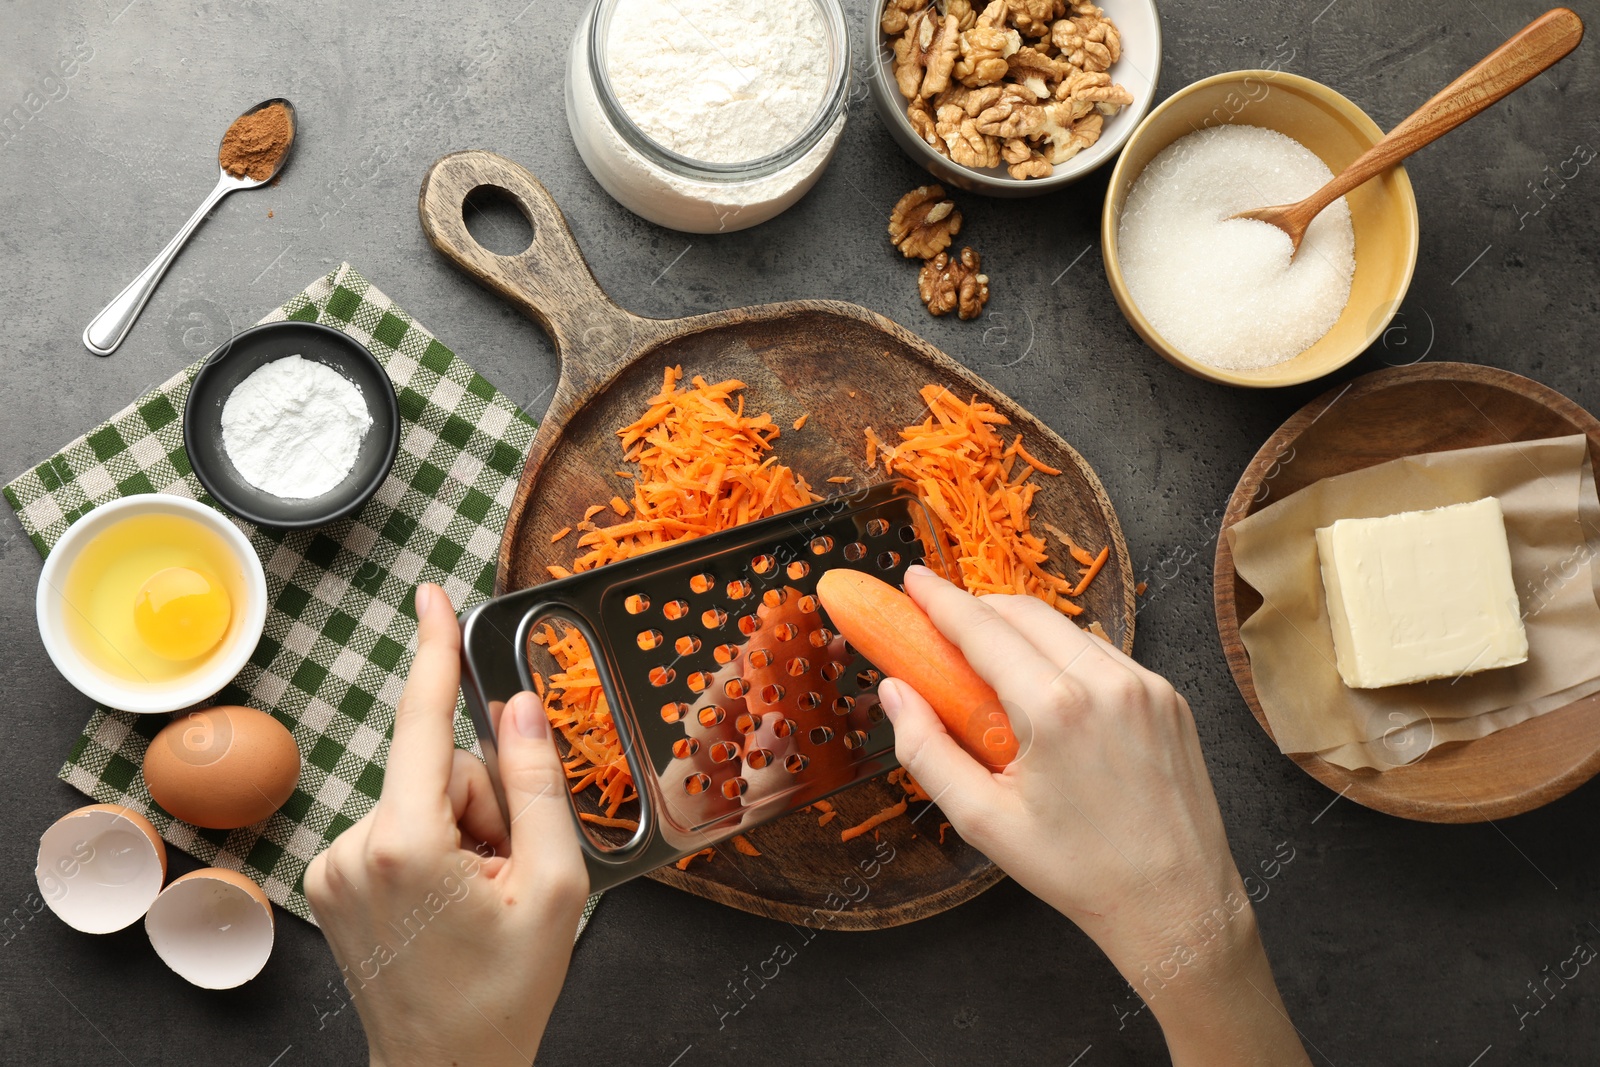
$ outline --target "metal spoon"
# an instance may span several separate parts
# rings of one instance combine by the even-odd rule
[[[285,164],[292,149],[297,128],[295,110],[285,98],[272,98],[248,109],[241,118],[280,103],[289,111],[290,140],[272,173],[262,180],[233,175],[221,168],[219,143],[219,181],[192,216],[149,265],[90,322],[82,336],[83,343],[94,354],[105,356],[111,354],[121,344],[165,273],[189,238],[211,210],[224,197],[235,190],[256,188],[272,180]]]
[[[1529,24],[1424,104],[1315,193],[1296,203],[1242,212],[1230,217],[1265,222],[1287,232],[1296,253],[1311,221],[1330,203],[1492,105],[1570,53],[1583,38],[1584,26],[1578,15],[1566,8],[1554,8]]]

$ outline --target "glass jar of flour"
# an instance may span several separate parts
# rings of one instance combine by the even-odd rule
[[[626,208],[657,224],[686,232],[707,233],[744,229],[776,216],[806,194],[831,159],[845,124],[850,68],[848,32],[839,0],[595,0],[573,38],[567,63],[566,104],[569,125],[581,157],[600,184]]]

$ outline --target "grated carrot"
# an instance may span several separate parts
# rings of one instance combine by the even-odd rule
[[[762,854],[748,839],[745,835],[740,834],[733,837],[732,841],[737,851],[744,855],[754,857],[760,857]]]
[[[1109,546],[1106,546],[1094,559],[1087,569],[1083,573],[1082,577],[1071,593],[1072,596],[1081,596],[1087,589],[1089,585],[1100,572],[1109,558]]]
[[[674,866],[681,871],[686,870],[693,861],[698,858],[704,858],[708,859],[715,855],[715,848],[707,848],[684,856],[675,862]]]
[[[951,824],[948,822],[941,822],[938,829],[939,837],[939,842],[941,845],[945,843],[946,832],[951,828]]]
[[[834,476],[827,478],[827,483],[838,484],[846,484],[854,480],[852,476]]]
[[[808,421],[809,415],[807,414],[803,414],[793,421],[792,428],[797,431],[802,429]]]
[[[1148,584],[1144,580],[1137,583],[1134,590],[1136,596],[1144,596],[1148,589]]]
[[[630,518],[605,527],[589,521],[608,509],[603,503],[587,507],[577,528],[582,532],[572,570],[580,572],[821,500],[804,479],[769,455],[781,431],[768,414],[746,414],[739,380],[711,384],[696,376],[689,388],[681,388],[682,368],[669,368],[642,418],[618,431],[626,460],[635,466]],[[606,817],[615,818],[622,803],[634,799],[634,783],[588,646],[576,628],[559,634],[546,623],[533,638],[548,650],[558,669],[549,674],[543,696],[546,713],[569,747],[563,763],[576,792],[592,788]],[[618,495],[608,506],[620,516],[628,516],[630,504]],[[554,564],[546,568],[554,578],[571,572]]]
[[[633,830],[637,830],[640,825],[637,821],[624,818],[612,818],[598,815],[588,812],[580,812],[580,819],[596,825]]]
[[[868,463],[875,466],[879,457],[887,474],[906,479],[942,524],[965,587],[974,594],[1005,593],[1033,595],[1071,617],[1084,610],[1068,598],[1082,595],[1104,564],[1080,549],[1070,554],[1090,570],[1075,583],[1049,568],[1047,544],[1031,531],[1031,507],[1039,486],[1029,480],[1033,474],[1056,475],[1061,473],[1027,452],[1019,435],[1007,447],[995,429],[1009,424],[1009,419],[985,401],[964,402],[936,383],[920,391],[930,413],[922,422],[900,430],[900,443],[891,447],[883,443],[869,427],[865,432]],[[1076,549],[1067,535],[1046,525],[1070,549]]]
[[[573,527],[567,526],[561,529],[551,536],[550,543],[556,543],[571,533]]]
[[[883,809],[857,825],[847,828],[840,833],[841,842],[846,842],[873,831],[882,824],[905,813],[907,809],[908,804],[906,799],[902,799],[895,804]]]

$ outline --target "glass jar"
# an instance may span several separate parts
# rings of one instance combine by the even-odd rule
[[[845,124],[851,64],[848,32],[839,0],[786,0],[814,6],[823,27],[827,60],[827,85],[820,104],[792,141],[775,151],[747,161],[723,164],[694,159],[668,148],[646,134],[624,109],[613,90],[607,53],[613,16],[622,0],[594,0],[572,39],[567,65],[565,95],[569,127],[581,157],[597,181],[623,206],[654,223],[685,232],[710,233],[742,229],[769,220],[800,199],[814,184],[831,159]]]

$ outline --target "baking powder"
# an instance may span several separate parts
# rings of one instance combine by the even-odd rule
[[[331,367],[295,354],[261,365],[233,389],[224,404],[221,420],[224,449],[237,472],[254,487],[280,498],[301,499],[319,496],[338,486],[354,467],[361,445],[373,421],[359,388]]]

